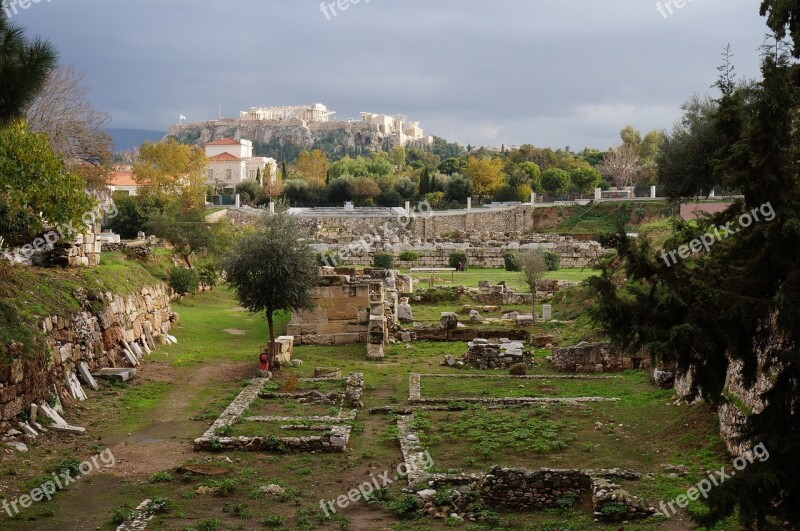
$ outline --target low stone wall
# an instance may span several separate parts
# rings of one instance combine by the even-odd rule
[[[131,366],[130,359],[124,352],[127,347],[146,350],[145,346],[157,343],[167,334],[176,316],[171,312],[169,290],[165,285],[158,284],[125,296],[108,293],[92,295],[76,291],[76,297],[81,301],[82,309],[68,314],[45,317],[40,324],[49,356],[40,362],[15,358],[0,367],[0,421],[9,421],[19,414],[33,402],[42,402],[56,387],[62,400],[72,400],[65,377],[75,373],[78,365],[84,361],[91,371],[108,367]]]
[[[469,327],[446,330],[437,327],[420,327],[414,328],[415,339],[423,341],[461,341],[468,342],[480,338],[487,339],[498,339],[505,338],[516,341],[528,341],[530,338],[530,333],[524,330],[518,329],[497,329],[469,328]]]
[[[567,497],[578,497],[582,494],[590,491],[591,483],[589,476],[578,470],[554,470],[546,469],[534,470],[514,469],[495,467],[485,477],[480,486],[480,493],[482,498],[488,505],[513,510],[538,510],[558,507],[558,500]]]
[[[580,498],[584,494],[591,493],[592,503],[595,519],[602,521],[624,521],[647,518],[657,512],[655,508],[646,506],[641,499],[628,493],[615,483],[601,477],[591,477],[588,471],[576,470],[558,470],[546,469],[532,470],[494,467],[484,478],[479,487],[481,496],[487,505],[512,510],[538,510],[559,507],[559,500]]]
[[[609,372],[619,372],[634,369],[644,369],[650,367],[650,359],[645,357],[633,357],[629,355],[620,347],[606,343],[582,343],[575,346],[563,348],[553,348],[551,360],[556,370],[562,372],[592,372],[596,373]]]
[[[395,266],[402,269],[421,268],[450,267],[449,260],[450,254],[456,251],[462,251],[467,254],[469,267],[484,268],[504,268],[504,254],[510,251],[520,252],[520,245],[506,245],[499,247],[472,246],[468,244],[434,244],[433,248],[402,244],[386,249],[395,255]],[[539,248],[558,253],[561,257],[561,268],[587,268],[600,254],[600,246],[595,242],[564,241],[565,242],[522,245],[522,251]],[[343,262],[348,265],[371,266],[376,251],[372,250],[366,252],[358,253],[342,252]],[[404,249],[419,253],[419,258],[414,261],[399,260],[399,255]],[[331,250],[341,250],[347,246],[328,245]]]

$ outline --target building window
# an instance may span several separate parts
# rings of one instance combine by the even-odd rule
[[[232,171],[233,170],[230,169],[226,170],[226,178],[227,180],[231,180],[232,178]]]
[[[207,173],[209,179],[213,179],[214,177],[214,171],[213,169],[209,169]]]

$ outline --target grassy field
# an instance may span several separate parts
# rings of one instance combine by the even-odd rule
[[[257,354],[267,338],[264,320],[241,310],[230,292],[220,288],[174,304],[182,323],[173,330],[179,344],[161,347],[144,361],[136,380],[128,386],[105,386],[86,402],[69,410],[69,419],[87,425],[91,433],[34,449],[28,454],[2,455],[0,481],[5,497],[18,496],[64,459],[81,460],[107,446],[119,456],[118,469],[80,482],[13,519],[0,519],[0,529],[73,529],[81,527],[114,530],[120,518],[146,497],[165,503],[168,509],[153,520],[147,529],[162,530],[280,529],[287,530],[340,529],[415,531],[449,529],[454,523],[429,518],[403,519],[394,513],[402,506],[404,481],[396,481],[387,489],[388,502],[369,506],[360,502],[327,519],[320,511],[319,500],[335,498],[386,470],[393,471],[401,461],[394,417],[362,411],[354,422],[349,451],[343,454],[192,453],[191,440],[201,435],[254,374]],[[429,412],[414,421],[429,446],[436,469],[488,470],[490,465],[580,467],[628,466],[644,474],[643,479],[625,486],[633,493],[654,504],[682,494],[709,469],[717,469],[725,463],[714,415],[704,406],[671,406],[670,392],[653,389],[644,373],[631,372],[612,380],[516,382],[501,380],[422,378],[423,396],[523,396],[530,393],[552,396],[595,395],[620,397],[622,401],[575,406],[519,407],[496,411],[477,407],[463,412]],[[388,345],[384,363],[367,362],[365,345],[327,346],[295,346],[294,358],[304,361],[300,367],[288,367],[266,391],[276,391],[289,377],[313,377],[315,367],[339,367],[343,373],[364,372],[366,383],[364,406],[407,406],[409,373],[468,374],[441,366],[444,355],[463,355],[467,346],[462,343],[419,342]],[[582,508],[526,513],[486,512],[491,521],[455,526],[472,531],[494,529],[564,530],[619,529],[594,523],[591,511]],[[330,414],[331,407],[306,406],[287,399],[258,399],[252,413]],[[279,423],[242,422],[233,428],[232,435],[286,434]],[[684,513],[680,524],[655,520],[624,526],[628,530],[694,529]],[[225,472],[212,478],[178,471],[180,465],[214,465]],[[669,477],[663,464],[686,465],[690,474],[684,478]],[[259,489],[272,483],[285,487],[284,493],[267,499]],[[300,382],[300,389],[336,390],[339,384]],[[547,351],[537,351],[539,375],[553,372],[542,358]],[[696,502],[688,510],[701,511]]]

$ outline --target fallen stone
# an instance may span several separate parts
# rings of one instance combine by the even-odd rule
[[[27,422],[21,422],[18,424],[24,434],[31,435],[35,437],[39,435],[37,431],[32,428]]]
[[[6,446],[20,452],[26,452],[28,451],[28,447],[24,443],[15,441],[10,441],[5,443]]]
[[[177,468],[176,473],[183,474],[189,473],[204,476],[218,476],[225,475],[231,472],[231,469],[226,467],[209,465],[188,465]]]
[[[442,312],[440,319],[440,328],[444,330],[453,330],[457,328],[458,324],[458,317],[456,313],[450,312]]]
[[[284,488],[280,486],[275,484],[271,484],[263,487],[261,487],[261,491],[264,495],[269,496],[277,495],[281,494],[285,492]]]
[[[136,341],[129,344],[133,353],[136,355],[138,359],[142,359],[144,354],[143,351]]]
[[[445,364],[450,367],[452,367],[455,365],[456,361],[455,357],[451,355],[447,355],[446,357],[445,355]]]
[[[22,435],[22,432],[16,429],[12,429],[9,429],[6,433],[7,436],[12,437],[16,437]]]
[[[99,378],[111,380],[118,380],[124,382],[133,378],[136,374],[136,368],[103,368],[92,374],[95,378]]]
[[[303,365],[303,361],[299,359],[295,359],[291,360],[291,365],[294,367],[299,367]]]
[[[84,427],[79,427],[68,425],[53,424],[55,425],[50,426],[51,429],[58,432],[79,435],[83,435],[86,430]]]
[[[93,377],[90,371],[86,362],[80,362],[77,367],[79,376],[82,381],[92,389],[96,391],[99,390],[99,386]]]
[[[168,340],[173,344],[177,344],[178,342],[177,338],[176,337],[171,335],[167,335]]]
[[[480,312],[476,310],[472,310],[471,312],[470,310],[470,321],[475,322],[479,322],[483,321],[483,317],[481,316]]]
[[[425,500],[432,497],[436,495],[437,491],[432,489],[424,489],[426,490],[419,491],[417,494],[424,500]]]
[[[398,304],[398,320],[402,323],[413,323],[413,312],[412,308],[408,302]]]

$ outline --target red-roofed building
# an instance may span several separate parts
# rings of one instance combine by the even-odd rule
[[[218,193],[232,193],[237,185],[246,180],[258,181],[262,185],[268,164],[270,175],[266,177],[274,181],[277,175],[277,161],[271,158],[259,157],[253,157],[253,141],[224,138],[206,144],[205,149],[208,160],[207,175],[208,184],[214,186]]]
[[[131,167],[127,166],[115,167],[113,174],[107,183],[107,187],[112,194],[116,192],[125,192],[129,195],[134,196],[138,195],[139,184],[135,181]]]

